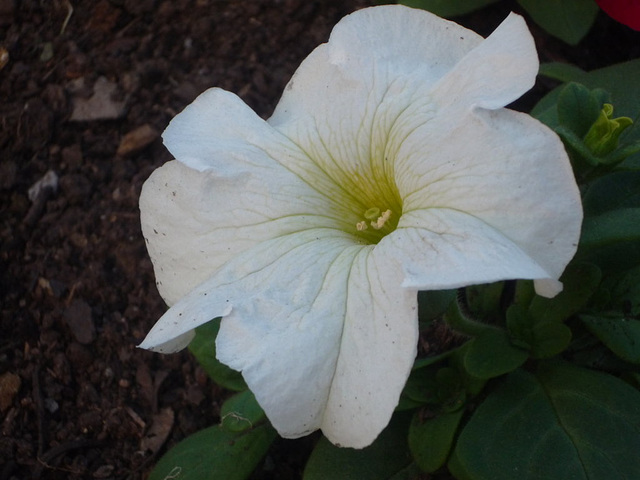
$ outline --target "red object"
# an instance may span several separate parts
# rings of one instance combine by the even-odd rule
[[[615,20],[635,30],[640,30],[640,0],[596,0],[596,3],[611,17]]]

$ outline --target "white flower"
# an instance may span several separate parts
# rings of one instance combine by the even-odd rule
[[[216,347],[219,360],[242,373],[272,423],[283,437],[296,438],[320,428],[334,444],[359,448],[369,445],[388,423],[414,361],[418,336],[417,290],[450,288],[514,278],[534,279],[538,294],[552,297],[562,289],[558,278],[576,250],[582,215],[579,195],[564,148],[555,134],[531,117],[502,108],[532,87],[539,67],[533,41],[522,18],[512,14],[487,40],[466,29],[422,11],[396,5],[366,8],[344,18],[334,29],[329,42],[314,50],[291,79],[272,117],[264,122],[235,95],[219,89],[207,90],[169,124],[163,139],[176,159],[156,170],[145,184],[140,201],[142,223],[160,292],[171,307],[154,327],[140,347],[168,353],[186,347],[195,327],[222,316]]]

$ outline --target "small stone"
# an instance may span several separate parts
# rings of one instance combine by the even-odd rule
[[[42,193],[45,189],[49,189],[53,193],[57,192],[58,184],[58,176],[53,170],[49,170],[46,174],[29,188],[28,193],[28,197],[32,202],[36,202],[38,198]]]
[[[93,321],[91,308],[85,301],[76,299],[72,303],[64,312],[64,317],[74,336],[80,344],[90,344],[95,340],[96,334],[95,326]]]
[[[59,405],[58,403],[55,399],[48,397],[43,400],[45,409],[49,411],[50,413],[54,413],[59,410]]]
[[[21,384],[21,380],[19,376],[10,372],[7,372],[0,377],[0,411],[4,412],[13,402],[14,397],[19,391]]]
[[[121,141],[117,151],[117,155],[122,156],[130,155],[140,151],[155,141],[159,136],[158,131],[148,124],[145,124],[131,131],[124,136]]]
[[[117,84],[111,82],[104,77],[99,77],[95,83],[92,96],[88,99],[76,96],[73,100],[73,110],[70,121],[86,121],[116,119],[122,117],[125,112],[126,102],[114,99],[118,89]]]
[[[0,70],[2,70],[9,62],[9,52],[4,47],[0,47]]]

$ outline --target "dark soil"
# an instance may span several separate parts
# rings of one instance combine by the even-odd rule
[[[294,69],[315,46],[326,40],[333,25],[344,15],[373,2],[362,0],[337,1],[281,0],[0,0],[0,332],[0,480],[33,478],[68,479],[92,478],[143,479],[166,449],[192,433],[217,422],[220,403],[229,394],[212,384],[188,352],[165,356],[135,348],[166,307],[157,292],[139,226],[138,199],[141,186],[152,170],[171,158],[158,137],[172,117],[207,87],[219,86],[237,93],[261,115],[267,118]],[[639,56],[639,35],[601,15],[589,37],[577,47],[568,47],[533,27],[542,60],[568,61],[589,70]],[[278,441],[254,475],[255,479],[298,479],[315,437],[300,441]],[[460,21],[487,36],[516,4],[508,0]],[[551,85],[543,82],[517,106],[528,109]],[[58,181],[28,192],[39,180],[55,175]]]

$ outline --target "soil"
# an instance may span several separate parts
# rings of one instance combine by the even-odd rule
[[[192,433],[218,422],[219,407],[229,393],[212,384],[188,352],[164,356],[135,348],[166,307],[157,292],[139,226],[138,197],[142,183],[154,169],[171,158],[158,137],[172,117],[208,87],[217,86],[236,92],[263,117],[268,117],[296,66],[315,46],[327,40],[331,27],[344,15],[372,3],[364,0],[330,1],[288,0],[0,0],[0,332],[0,479],[144,479],[165,450]],[[592,33],[577,47],[568,47],[532,25],[542,61],[568,61],[589,70],[640,56],[640,35],[600,14]],[[253,479],[298,479],[317,435],[301,441],[277,440]],[[514,1],[504,1],[459,21],[486,36],[512,10],[521,11]],[[543,81],[516,108],[528,109],[553,83]],[[442,331],[424,343],[441,341]]]

